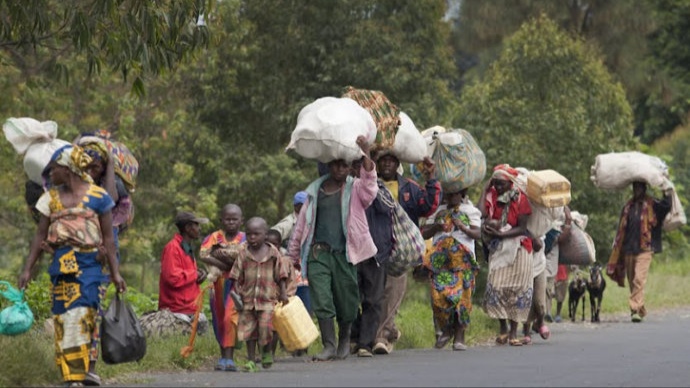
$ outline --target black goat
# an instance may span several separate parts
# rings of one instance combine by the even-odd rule
[[[589,292],[589,296],[591,309],[591,322],[600,322],[600,312],[603,295],[606,286],[606,282],[602,274],[600,264],[596,263],[594,266],[590,267],[590,279],[587,283],[587,291]]]
[[[570,319],[574,322],[576,320],[577,310],[578,304],[582,298],[582,319],[584,322],[585,316],[585,301],[586,281],[581,278],[579,274],[576,274],[576,276],[569,284],[569,293],[568,297],[569,315]]]

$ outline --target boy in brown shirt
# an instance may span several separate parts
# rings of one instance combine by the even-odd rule
[[[273,362],[271,347],[273,333],[272,324],[273,308],[276,302],[287,303],[286,282],[289,276],[289,269],[281,258],[279,250],[274,246],[266,242],[268,226],[265,220],[259,217],[252,217],[246,224],[246,243],[242,244],[239,255],[230,272],[229,277],[237,282],[239,293],[244,303],[244,307],[240,314],[238,329],[238,339],[247,342],[248,361],[245,367],[249,371],[257,371],[254,361],[257,341],[261,347],[262,353],[261,363],[264,368],[270,368]]]

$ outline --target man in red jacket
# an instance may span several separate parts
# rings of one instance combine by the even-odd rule
[[[159,282],[159,311],[166,309],[173,313],[175,317],[191,324],[192,319],[196,309],[196,300],[200,292],[199,284],[203,282],[207,275],[205,271],[198,268],[191,243],[200,238],[200,225],[210,222],[207,218],[198,217],[189,212],[179,212],[175,218],[175,224],[179,231],[164,247],[161,257],[161,272]],[[208,325],[206,318],[201,316],[199,322],[199,332],[204,332]]]

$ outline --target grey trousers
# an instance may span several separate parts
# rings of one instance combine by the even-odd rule
[[[394,277],[386,275],[381,319],[377,331],[375,343],[382,343],[387,345],[397,340],[396,334],[397,330],[395,323],[395,317],[404,298],[407,284],[407,274],[398,277]]]

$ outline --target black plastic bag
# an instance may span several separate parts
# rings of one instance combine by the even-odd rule
[[[112,301],[105,314],[101,323],[101,352],[103,361],[107,364],[116,364],[137,361],[143,358],[146,352],[146,339],[137,317],[131,307],[125,300],[121,299],[120,294],[116,292],[116,298]]]

